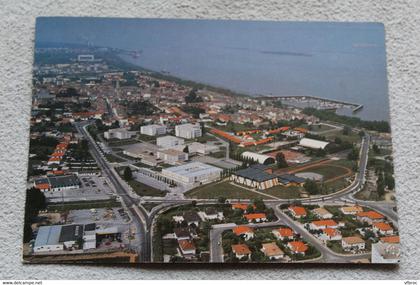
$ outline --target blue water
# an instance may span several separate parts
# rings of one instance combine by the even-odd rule
[[[365,108],[356,115],[366,120],[389,120],[389,110],[387,89],[384,29],[380,23],[340,23],[215,21],[128,19],[82,18],[40,18],[37,22],[36,42],[45,42],[90,43],[94,45],[120,48],[128,50],[142,50],[140,57],[136,59],[129,56],[124,56],[125,60],[140,66],[157,71],[166,71],[172,75],[253,95],[309,95],[363,104]]]

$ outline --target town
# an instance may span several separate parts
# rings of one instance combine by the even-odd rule
[[[34,82],[30,129],[30,138],[23,255],[26,262],[124,262],[137,263],[160,262],[253,262],[398,263],[400,254],[390,129],[387,121],[368,121],[336,114],[332,106],[350,105],[362,108],[360,104],[327,100],[328,108],[319,97],[314,105],[302,107],[287,104],[287,98],[250,96],[229,90],[180,79],[163,72],[154,72],[134,66],[122,60],[115,49],[100,47],[37,47],[35,54]]]

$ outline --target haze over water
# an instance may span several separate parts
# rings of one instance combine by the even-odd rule
[[[385,41],[383,25],[376,23],[332,23],[310,22],[262,22],[240,21],[138,19],[74,18],[39,18],[37,22],[36,43],[46,42],[69,43],[90,43],[94,45],[142,51],[138,59],[124,55],[126,61],[152,70],[169,72],[173,76],[209,84],[253,95],[309,95],[363,104],[364,109],[356,114],[360,117],[369,120],[389,120],[389,109],[386,70]]]

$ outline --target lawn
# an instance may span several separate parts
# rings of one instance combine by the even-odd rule
[[[158,189],[154,188],[142,183],[135,180],[130,180],[126,182],[132,187],[134,192],[139,195],[142,196],[155,196],[162,197],[166,195],[166,191],[162,191]]]
[[[326,134],[325,135],[326,139],[330,140],[334,140],[337,137],[341,139],[342,141],[346,141],[352,143],[357,143],[361,141],[361,138],[358,133],[352,132],[349,133],[349,135],[344,135],[342,130],[336,130],[338,131],[333,131]]]
[[[266,198],[266,196],[261,195],[233,185],[226,181],[225,182],[215,183],[210,184],[198,187],[191,190],[185,193],[184,192],[185,197],[199,199],[212,199],[212,198],[216,199],[222,197],[229,199],[247,199],[262,198]]]
[[[281,199],[295,199],[300,197],[299,189],[302,189],[299,187],[293,187],[295,186],[287,187],[279,185],[268,189],[262,190],[257,190],[260,191],[260,192],[275,196]]]
[[[313,132],[321,132],[330,130],[334,129],[336,129],[332,127],[327,125],[321,124],[317,125],[314,125],[309,129]]]
[[[341,241],[328,241],[327,244],[328,247],[335,252],[341,254],[348,254],[349,252],[344,251],[342,248]]]

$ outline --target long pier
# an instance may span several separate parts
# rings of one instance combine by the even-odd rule
[[[280,100],[281,102],[286,101],[292,101],[300,103],[307,103],[312,105],[312,107],[319,109],[330,109],[347,108],[351,108],[353,112],[357,112],[363,108],[362,104],[348,102],[340,100],[330,99],[313,96],[294,95],[292,96],[267,96],[259,97],[260,99],[273,100]],[[321,106],[325,104],[327,106]]]

